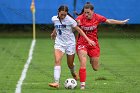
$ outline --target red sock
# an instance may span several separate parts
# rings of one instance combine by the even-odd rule
[[[80,68],[79,70],[80,82],[85,82],[86,80],[86,68]]]

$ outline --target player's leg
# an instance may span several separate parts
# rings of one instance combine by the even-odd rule
[[[71,73],[74,79],[77,80],[79,79],[79,77],[75,70],[76,70],[75,63],[74,65],[74,60],[75,54],[69,55],[67,53],[67,63]]]
[[[84,50],[78,50],[78,52],[77,52],[80,63],[79,75],[80,77],[81,89],[85,89],[86,73],[86,68],[87,56],[87,52]]]
[[[100,49],[97,45],[96,47],[92,46],[91,46],[89,50],[88,48],[88,54],[90,58],[90,62],[92,66],[93,70],[97,71],[99,67],[99,61],[100,53]]]
[[[99,57],[90,57],[90,62],[94,71],[97,71],[99,68]]]
[[[59,82],[61,71],[61,61],[64,54],[65,53],[58,49],[55,49],[54,53],[55,59],[54,73],[54,82],[53,83],[49,83],[49,86],[57,88],[59,87]]]
[[[71,45],[67,46],[66,52],[67,56],[67,63],[72,75],[75,80],[78,80],[79,78],[79,77],[75,70],[74,57],[75,59],[75,45]]]

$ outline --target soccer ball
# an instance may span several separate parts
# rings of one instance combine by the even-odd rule
[[[67,80],[66,78],[64,85],[66,89],[74,89],[77,85],[77,81],[76,80],[72,78],[68,78]]]

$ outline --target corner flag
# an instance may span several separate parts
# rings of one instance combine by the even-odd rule
[[[30,7],[33,17],[33,40],[37,39],[36,38],[36,34],[35,23],[35,4],[34,0],[32,0],[31,6]]]

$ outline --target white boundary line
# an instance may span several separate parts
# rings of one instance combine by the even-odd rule
[[[15,93],[21,93],[21,87],[24,80],[26,76],[26,73],[31,62],[32,58],[33,52],[35,45],[36,40],[34,39],[33,38],[32,42],[29,53],[28,58],[24,66],[24,68],[22,72],[21,76],[16,86],[16,88]]]

